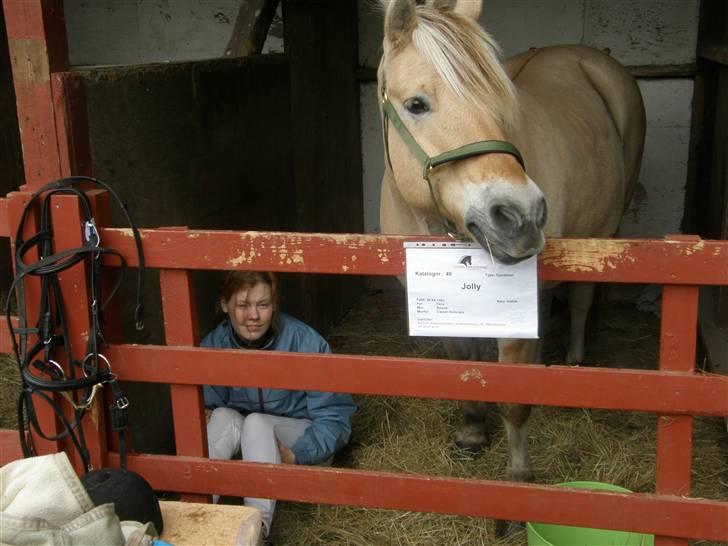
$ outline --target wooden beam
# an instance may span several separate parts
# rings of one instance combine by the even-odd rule
[[[29,190],[33,190],[47,182],[68,174],[69,160],[61,156],[67,152],[67,146],[60,143],[74,137],[66,133],[68,126],[56,118],[56,100],[66,100],[55,96],[50,75],[68,70],[68,53],[62,0],[3,0],[3,4],[14,83],[26,181]]]
[[[446,245],[453,241],[445,238],[417,236],[297,233],[284,232],[193,230],[182,231],[140,230],[143,241],[147,266],[153,268],[214,270],[229,269],[306,273],[397,276],[405,273],[404,241],[438,241]],[[721,285],[728,279],[728,242],[708,240],[696,242],[647,239],[548,239],[545,248],[539,256],[539,279],[546,280],[672,284]],[[99,231],[105,244],[120,251],[131,268],[138,264],[134,242],[129,229],[106,228]]]
[[[19,434],[17,430],[7,429],[0,429],[0,467],[14,460],[22,459],[23,455],[20,443]]]
[[[635,78],[642,79],[660,79],[683,78],[690,78],[695,76],[697,72],[697,67],[696,63],[688,63],[684,64],[648,65],[636,65],[626,66],[627,71]],[[356,72],[356,76],[357,80],[364,83],[377,81],[377,67],[359,67]]]
[[[705,46],[700,48],[698,52],[699,57],[722,65],[728,65],[728,45],[714,45],[710,46]]]
[[[6,319],[4,315],[0,320],[0,353],[5,354],[11,354],[13,350],[8,327]],[[11,315],[10,320],[13,328],[17,328],[18,324],[18,317]]]
[[[11,237],[12,230],[10,224],[8,213],[8,199],[0,197],[0,237]]]
[[[225,51],[225,56],[232,57],[241,57],[261,53],[264,44],[278,5],[278,0],[246,0],[241,3],[232,34]]]
[[[210,384],[225,386],[254,386],[266,388],[312,390],[456,400],[465,400],[652,412],[685,415],[728,415],[728,376],[698,375],[690,373],[661,374],[655,371],[519,364],[347,355],[328,355],[258,351],[245,351],[146,345],[110,345],[107,352],[114,363],[114,372],[123,380],[187,385]]]
[[[153,455],[129,455],[128,468],[143,475],[155,489],[167,491],[192,491],[239,496],[247,495],[296,501],[423,512],[429,512],[520,521],[530,521],[631,531],[728,542],[728,503],[723,501],[683,498],[678,496],[641,493],[628,494],[554,487],[541,485],[447,477],[397,474],[385,472],[270,464]]]

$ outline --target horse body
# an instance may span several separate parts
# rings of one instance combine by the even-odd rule
[[[633,78],[610,56],[586,46],[558,46],[531,50],[500,64],[496,45],[476,23],[480,2],[435,1],[430,5],[416,7],[414,0],[391,0],[385,15],[384,54],[377,73],[383,98],[390,103],[413,138],[430,157],[470,143],[487,140],[508,141],[520,150],[526,169],[510,154],[490,153],[450,162],[424,172],[401,133],[387,130],[391,120],[384,116],[386,166],[382,183],[380,217],[382,232],[401,234],[444,234],[448,223],[477,242],[502,263],[514,263],[540,252],[545,237],[613,237],[637,179],[645,131],[645,116],[640,92]],[[502,403],[499,407],[509,442],[508,479],[533,480],[525,427],[529,407]],[[583,358],[584,325],[593,294],[593,284],[573,283],[570,295],[571,326],[567,362],[576,363]],[[464,402],[464,426],[457,432],[456,443],[475,450],[487,443],[483,404]],[[541,340],[500,339],[498,345],[500,362],[539,363]],[[444,339],[445,348],[451,358],[483,360],[479,340]],[[550,308],[548,290],[541,290],[542,326]]]
[[[639,169],[644,133],[644,114],[641,97],[634,81],[614,59],[595,49],[584,46],[554,46],[529,51],[506,61],[505,68],[516,86],[520,115],[516,127],[507,135],[521,151],[525,158],[528,172],[545,194],[549,209],[549,217],[544,230],[546,237],[611,237],[616,233],[624,208],[631,198]]]

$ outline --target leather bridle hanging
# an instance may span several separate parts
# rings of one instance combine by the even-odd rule
[[[18,403],[18,427],[22,450],[26,457],[36,454],[31,435],[25,435],[26,421],[40,437],[53,441],[68,437],[78,451],[86,471],[92,470],[81,424],[82,418],[102,386],[109,386],[112,392],[111,425],[119,435],[121,467],[126,466],[126,445],[124,433],[127,423],[128,400],[124,395],[107,357],[101,352],[105,341],[102,333],[103,311],[120,286],[127,264],[118,251],[102,246],[88,196],[76,186],[88,182],[107,190],[120,205],[134,236],[138,256],[137,301],[133,317],[138,331],[143,328],[143,295],[145,264],[140,235],[125,205],[108,185],[95,178],[76,176],[58,180],[45,185],[32,194],[21,215],[14,243],[15,277],[11,285],[6,304],[6,317],[14,352],[20,369],[22,388]],[[87,347],[81,359],[74,358],[72,343],[69,335],[58,274],[85,260],[89,279],[89,316],[91,325]],[[55,252],[54,233],[50,214],[51,198],[55,195],[72,195],[78,197],[84,217],[82,246]],[[63,426],[63,431],[54,435],[45,433],[38,421],[33,396],[37,396],[48,403]],[[39,277],[41,286],[38,308],[38,323],[31,327],[27,324],[27,306],[37,303],[27,301],[24,280],[29,276]],[[115,256],[119,261],[117,278],[107,296],[102,293],[102,260],[103,256]],[[26,240],[22,239],[26,221],[33,204],[42,198],[39,231]],[[72,407],[72,419],[68,419],[52,393],[59,393]],[[14,328],[10,315],[10,303],[14,294],[17,304],[18,326]],[[68,372],[54,359],[54,350],[62,347]],[[37,249],[39,260],[26,262],[29,251]]]

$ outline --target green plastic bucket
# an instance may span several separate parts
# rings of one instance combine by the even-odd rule
[[[654,535],[630,532],[549,524],[535,523],[526,523],[528,546],[654,546]],[[627,489],[614,485],[598,482],[577,481],[558,484],[559,486],[583,489],[592,489],[628,493],[632,492]]]

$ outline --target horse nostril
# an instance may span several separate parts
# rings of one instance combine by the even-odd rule
[[[516,210],[511,207],[504,205],[496,205],[491,208],[491,217],[493,222],[499,230],[512,234],[520,231],[522,227],[523,221],[521,214]]]
[[[542,197],[537,218],[537,224],[540,230],[545,226],[548,216],[548,207],[546,199]]]

